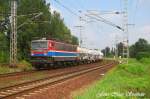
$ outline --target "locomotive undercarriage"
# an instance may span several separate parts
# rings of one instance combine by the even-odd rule
[[[35,67],[37,69],[46,69],[57,68],[61,68],[73,66],[85,64],[88,64],[100,61],[98,60],[94,60],[96,61],[92,60],[91,61],[89,60],[76,60],[75,59],[76,58],[71,58],[74,59],[74,60],[70,60],[72,59],[70,58],[69,62],[67,57],[66,61],[65,59],[62,59],[58,58],[60,59],[52,57],[48,57],[46,58],[44,57],[40,58],[42,57],[38,58],[40,57],[34,58],[36,57],[32,58],[32,62],[31,62],[34,68]]]

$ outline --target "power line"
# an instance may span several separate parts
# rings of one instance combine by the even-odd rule
[[[87,14],[85,14],[85,16],[95,19],[95,20],[103,22],[107,24],[115,27],[123,31],[124,31],[124,29],[117,25],[109,21],[102,17],[96,15],[98,18],[91,16]]]
[[[29,19],[27,20],[23,23],[17,27],[17,29],[21,28],[21,27],[31,21]],[[31,20],[33,20],[42,15],[44,14],[41,12],[39,13],[37,13],[37,15],[32,17]]]
[[[54,0],[54,1],[65,9],[72,14],[78,17],[80,17],[80,16],[67,7],[57,0]]]
[[[57,0],[54,0],[54,1],[65,9],[73,15],[79,17],[81,21],[84,21],[88,23],[90,21],[88,21],[76,13],[66,6],[62,4],[62,3]],[[80,13],[83,11],[79,10],[79,14]]]

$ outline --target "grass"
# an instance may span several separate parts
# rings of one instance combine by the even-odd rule
[[[85,91],[85,92],[81,94],[81,93],[73,97],[76,99],[139,99],[143,98],[148,99],[150,98],[150,93],[149,95],[150,89],[150,59],[148,59],[144,58],[146,59],[142,59],[139,61],[134,60],[136,59],[131,59],[130,58],[128,66],[127,64],[121,64],[116,67],[105,75],[103,79],[99,81],[94,85],[90,86],[90,88],[86,90]]]
[[[0,66],[0,74],[8,73],[17,72],[21,71],[21,70],[17,68],[18,69],[14,68],[10,68],[7,66]]]
[[[10,68],[9,66],[5,65],[4,66],[0,65],[0,74],[10,73],[14,72],[18,72],[25,71],[32,70],[33,68],[31,64],[24,60],[23,60],[19,62],[16,68]]]

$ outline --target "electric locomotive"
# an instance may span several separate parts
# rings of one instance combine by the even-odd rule
[[[77,45],[68,44],[51,40],[41,39],[43,40],[33,40],[31,43],[31,61],[34,67],[35,66],[37,68],[43,68],[51,66],[54,66],[55,63],[55,66],[60,66],[60,64],[62,65],[68,63],[77,62],[78,58]]]

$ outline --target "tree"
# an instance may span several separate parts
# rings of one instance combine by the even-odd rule
[[[9,57],[8,59],[9,55],[9,40],[6,36],[4,32],[6,32],[5,24],[6,25],[8,24],[4,23],[8,20],[4,20],[8,18],[8,13],[10,9],[8,6],[9,6],[9,2],[6,0],[0,0],[0,13],[3,15],[0,15],[0,61],[1,63],[6,62],[8,62]]]
[[[130,57],[133,58],[135,58],[136,54],[136,50],[135,52],[136,48],[135,50],[135,45],[131,45],[129,48]]]
[[[103,56],[109,57],[110,56],[110,52],[111,52],[109,47],[107,46],[106,48],[102,50],[102,53],[105,55]]]
[[[112,48],[110,53],[113,55],[111,56],[115,55],[115,48]]]
[[[76,36],[72,36],[72,44],[78,45],[79,43],[78,38]]]
[[[117,43],[118,51],[118,56],[122,56],[123,57],[122,55],[123,51],[123,43],[121,41],[118,45]]]
[[[20,60],[24,59],[28,60],[29,59],[30,51],[30,46],[31,40],[32,40],[36,38],[41,38],[45,37],[49,39],[54,38],[60,41],[69,43],[73,44],[78,45],[78,39],[74,36],[71,33],[71,32],[65,24],[63,19],[61,17],[60,13],[59,13],[55,11],[52,14],[50,11],[50,4],[48,4],[47,5],[46,0],[18,0],[18,13],[17,11],[18,16],[17,18],[18,22],[17,24],[18,26],[27,21],[28,20],[27,24],[23,25],[22,27],[18,29],[17,42],[18,40],[18,57]],[[12,0],[0,0],[0,12],[10,13],[10,1]],[[8,52],[9,50],[9,38],[3,39],[1,39],[5,37],[5,35],[0,35],[0,40],[0,42],[6,42],[2,44],[4,45],[8,45],[7,48]],[[44,14],[40,16],[39,17],[32,20],[31,20],[35,15],[35,13],[39,13],[41,12]],[[6,18],[5,14],[4,16],[0,16],[0,20],[5,20],[5,16]],[[0,31],[0,33],[5,33],[2,31]],[[20,15],[25,15],[23,16]],[[1,49],[0,51],[1,53]]]
[[[148,53],[150,53],[150,44],[147,43],[149,42],[144,39],[140,38],[136,43],[131,46],[130,47],[130,57],[134,58],[136,57],[140,57],[144,56],[142,57],[146,56],[146,54],[146,52],[148,56],[149,54]]]
[[[148,42],[144,39],[140,38],[135,44],[135,49],[136,47],[135,51],[137,52],[140,52],[149,51],[149,46]]]

